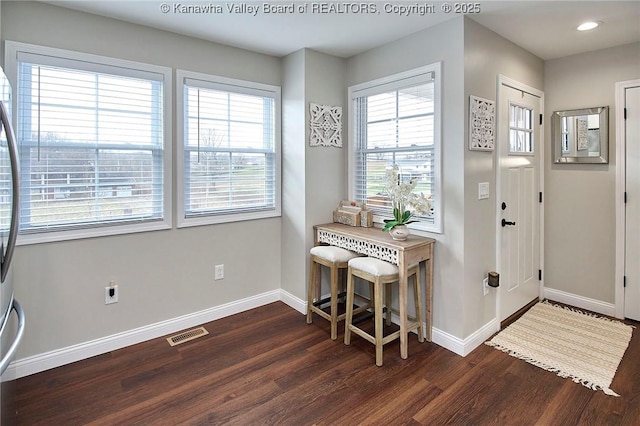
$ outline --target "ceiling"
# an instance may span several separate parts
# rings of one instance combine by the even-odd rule
[[[444,9],[457,3],[449,2],[394,1],[278,0],[175,1],[171,0],[102,1],[98,0],[81,0],[63,1],[54,0],[45,2],[60,6],[118,19],[280,57],[303,48],[309,48],[340,57],[348,57],[459,16],[454,10],[446,14]],[[544,60],[640,41],[640,1],[499,1],[484,0],[474,3],[481,13],[467,13],[468,16]],[[586,20],[601,21],[601,26],[589,32],[578,32],[575,27]],[[399,6],[413,6],[424,7],[424,12],[400,14]],[[196,12],[197,7],[209,8],[209,12]],[[283,10],[274,10],[274,6],[281,6]],[[229,7],[241,8],[230,12]],[[212,6],[221,8],[218,12]]]

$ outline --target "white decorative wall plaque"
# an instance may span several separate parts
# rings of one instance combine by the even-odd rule
[[[342,107],[336,106],[321,105],[310,102],[310,146],[325,146],[342,147]]]
[[[581,118],[576,118],[577,126],[577,150],[588,150],[588,124],[587,119]]]
[[[470,96],[469,115],[469,150],[490,151],[494,150],[495,140],[495,102],[474,96]]]

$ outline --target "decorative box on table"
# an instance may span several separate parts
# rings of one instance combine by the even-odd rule
[[[361,220],[360,221],[360,226],[363,227],[372,227],[373,225],[373,212],[365,208],[366,209],[361,210],[360,215]]]
[[[372,212],[366,209],[366,203],[359,204],[353,201],[343,200],[333,212],[333,222],[340,223],[355,227],[359,226],[368,227],[372,226],[373,222],[372,217]]]

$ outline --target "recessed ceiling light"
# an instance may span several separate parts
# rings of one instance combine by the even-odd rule
[[[577,27],[577,30],[582,31],[586,31],[594,29],[599,26],[599,22],[591,21],[583,23]]]

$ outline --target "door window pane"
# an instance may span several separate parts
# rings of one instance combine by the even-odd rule
[[[511,104],[509,110],[509,153],[528,154],[532,154],[534,151],[533,136],[533,110],[516,104]]]

